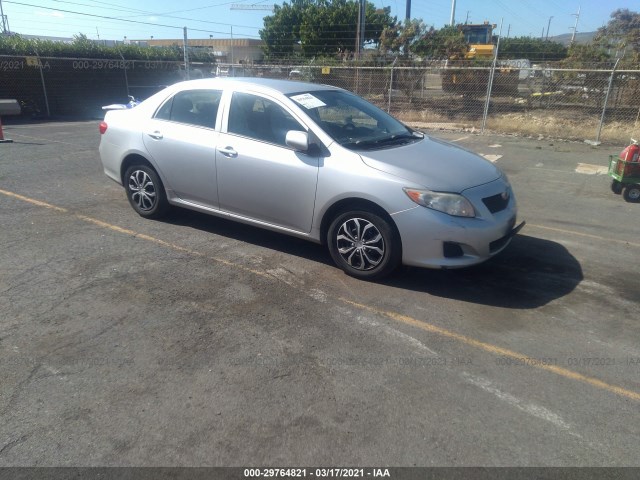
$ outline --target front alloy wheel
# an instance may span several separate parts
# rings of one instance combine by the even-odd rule
[[[373,213],[364,211],[354,211],[345,213],[336,218],[330,226],[327,240],[330,252],[335,263],[348,274],[358,278],[369,279],[380,278],[390,273],[396,268],[400,261],[400,244],[397,233],[386,220]]]
[[[337,249],[343,260],[350,265],[350,267],[360,271],[366,271],[371,270],[378,266],[384,257],[385,251],[385,243],[381,234],[374,224],[362,218],[350,218],[340,226],[336,237]]]

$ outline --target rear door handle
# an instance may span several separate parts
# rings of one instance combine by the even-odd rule
[[[238,153],[232,147],[229,146],[225,147],[220,147],[216,150],[225,156],[230,158],[234,158],[238,156]]]
[[[163,136],[161,132],[157,130],[152,132],[147,132],[147,135],[154,139],[159,140],[163,138]]]

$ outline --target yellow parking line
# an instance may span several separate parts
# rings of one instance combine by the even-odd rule
[[[45,202],[37,200],[27,197],[8,191],[2,190],[0,188],[0,194],[13,198],[18,199],[31,204],[53,210],[63,213],[67,213],[69,211],[64,208],[55,206]]]
[[[115,232],[127,235],[187,254],[212,260],[218,263],[266,278],[274,280],[278,280],[276,276],[216,257],[209,257],[199,252],[144,234],[83,215],[70,212],[67,209],[11,192],[0,189],[0,194],[26,202],[33,205],[53,210],[62,213],[69,213],[75,218]],[[528,356],[514,351],[490,344],[408,316],[395,312],[378,309],[370,306],[354,302],[345,298],[338,298],[338,300],[348,305],[383,316],[404,324],[448,338],[453,339],[463,344],[480,349],[493,354],[520,360]],[[640,401],[640,393],[610,384],[597,379],[558,366],[527,363],[527,365],[613,393],[633,400]],[[577,232],[566,231],[570,233],[579,233]],[[538,226],[542,228],[552,228]]]
[[[594,239],[607,242],[612,242],[619,243],[636,247],[640,247],[640,243],[637,243],[629,241],[616,239],[610,237],[606,237],[590,234],[569,230],[528,223],[527,222],[527,227],[531,227],[563,233],[578,236]]]
[[[201,253],[148,235],[114,225],[94,218],[79,214],[72,214],[75,218],[98,226],[107,229],[147,241],[158,245],[194,256],[204,258],[232,267],[263,277],[272,279],[274,277],[264,272],[257,270],[217,257],[213,257],[207,256]],[[4,193],[1,189],[0,193]]]
[[[339,300],[350,305],[394,320],[432,333],[459,341],[461,343],[480,349],[493,354],[519,360],[528,358],[527,356],[514,351],[484,342],[472,338],[405,315],[390,311],[381,310],[370,306],[354,302],[345,298],[340,298]],[[589,377],[573,371],[553,365],[546,365],[531,362],[527,365],[551,372],[566,378],[573,379],[610,392],[622,396],[638,401],[640,401],[640,393],[610,384],[604,382],[595,378]]]

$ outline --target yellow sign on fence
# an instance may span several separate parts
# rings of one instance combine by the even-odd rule
[[[322,67],[322,73],[323,75],[327,75],[331,73],[331,68],[329,67]]]

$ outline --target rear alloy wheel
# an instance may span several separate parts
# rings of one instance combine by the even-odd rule
[[[138,214],[144,217],[153,219],[160,218],[165,214],[168,208],[168,203],[162,183],[154,170],[146,165],[135,165],[126,170],[124,178],[127,197],[131,205]]]
[[[399,265],[401,258],[401,252],[399,236],[388,221],[373,213],[366,211],[352,211],[341,214],[332,223],[327,234],[327,243],[334,262],[349,275],[363,279],[379,279],[389,274]]]
[[[640,203],[640,184],[633,184],[625,187],[623,197],[627,202],[636,203]]]

